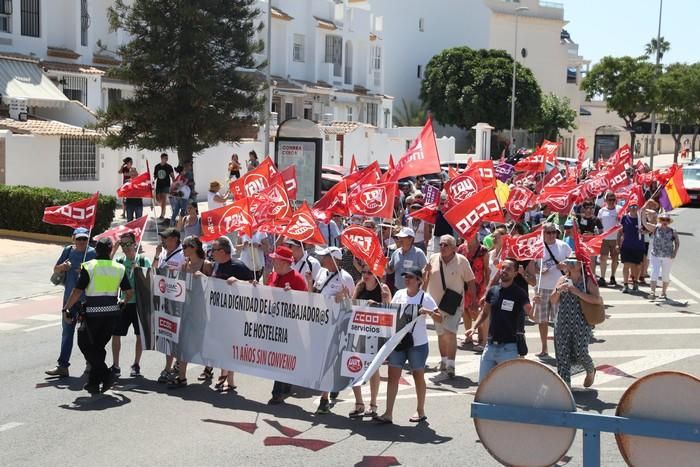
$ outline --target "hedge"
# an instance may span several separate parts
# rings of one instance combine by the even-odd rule
[[[70,236],[73,229],[69,227],[42,223],[43,212],[46,207],[66,204],[90,197],[93,193],[58,190],[54,188],[21,186],[0,186],[0,229],[6,229],[65,236]],[[96,222],[92,234],[100,233],[109,228],[113,220],[116,203],[116,197],[99,194]]]

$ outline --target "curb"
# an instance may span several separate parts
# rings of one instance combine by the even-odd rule
[[[65,244],[72,242],[72,237],[38,233],[18,231],[5,229],[0,229],[0,237],[12,238],[24,240],[29,240],[47,243]]]

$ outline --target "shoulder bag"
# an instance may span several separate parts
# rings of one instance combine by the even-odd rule
[[[580,304],[582,312],[586,320],[589,325],[594,326],[601,323],[605,321],[605,308],[604,303],[596,304],[592,304],[585,301],[581,299],[579,299]]]
[[[440,260],[440,266],[439,270],[443,287],[444,293],[438,307],[441,310],[450,315],[454,315],[462,302],[462,294],[451,289],[447,288],[442,265],[442,260]]]
[[[414,322],[412,329],[408,332],[396,346],[394,350],[399,351],[406,351],[413,347],[414,343],[412,335],[414,329],[417,323]],[[423,301],[425,293],[426,292],[422,292],[421,299],[418,305],[418,311],[422,306]]]
[[[58,272],[53,272],[50,278],[51,283],[56,286],[65,284],[66,271],[60,271]],[[69,258],[73,248],[73,245],[67,247],[66,252],[67,250],[66,256],[66,260]]]
[[[549,246],[546,242],[543,242],[543,243],[547,250],[550,256],[555,263],[555,267],[559,264],[559,260],[554,256]],[[561,274],[563,275],[567,274],[564,271],[560,270]]]

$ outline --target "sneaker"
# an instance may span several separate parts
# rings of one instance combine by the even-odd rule
[[[281,395],[275,395],[277,396],[273,396],[268,402],[268,405],[279,405],[283,403],[284,401],[284,397]]]
[[[606,287],[607,285],[607,283],[603,277],[600,277],[598,281],[598,286],[601,287]]]
[[[83,389],[87,391],[91,394],[98,394],[100,393],[100,389],[98,385],[92,385],[88,383],[86,383],[83,387]]]
[[[319,406],[316,411],[316,414],[329,414],[330,412],[330,407],[329,400],[324,398],[321,398]]]
[[[639,291],[639,287],[638,283],[634,283],[632,289],[632,290],[636,292],[637,291]]]
[[[49,376],[65,377],[69,377],[69,372],[67,367],[57,366],[53,368],[45,371],[45,374]]]
[[[446,362],[441,361],[439,365],[438,370],[440,372],[445,372],[447,369]]]
[[[339,394],[339,392],[330,392],[330,400],[335,401],[337,398]]]
[[[627,284],[624,284],[622,292],[623,294],[627,294],[631,291],[630,290]]]
[[[135,364],[131,366],[130,377],[136,377],[141,376],[140,370],[140,366],[137,364]]]
[[[121,375],[121,371],[120,368],[113,365],[108,370],[114,375],[118,377]]]
[[[609,284],[614,287],[618,285],[617,284],[616,280],[614,276],[611,276],[610,279]]]
[[[648,295],[648,299],[653,301],[654,299],[655,301],[656,297],[655,292],[654,294],[653,292]]]
[[[446,368],[446,373],[448,377],[449,378],[454,378],[455,376],[455,368],[451,366],[450,366]]]
[[[109,372],[105,377],[105,378],[102,383],[102,388],[101,390],[103,393],[109,390],[114,384],[116,382],[117,376],[114,372]]]

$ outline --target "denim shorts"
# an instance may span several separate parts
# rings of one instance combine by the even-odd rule
[[[389,355],[388,359],[390,367],[403,368],[405,362],[408,360],[411,370],[424,370],[429,351],[429,345],[427,343],[422,345],[414,346],[407,350],[403,351],[399,351],[395,350]]]

